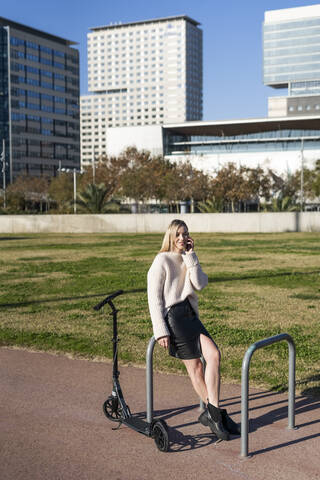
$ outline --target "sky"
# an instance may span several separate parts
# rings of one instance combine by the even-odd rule
[[[136,0],[40,0],[0,0],[0,16],[53,34],[77,42],[80,53],[80,86],[81,94],[87,94],[87,33],[91,27],[106,25],[116,22],[124,23],[176,15],[187,15],[201,23],[203,34],[203,121],[217,121],[248,118],[259,118],[267,116],[267,97],[275,95],[286,95],[286,90],[279,91],[263,85],[262,76],[262,26],[264,11],[319,4],[319,1],[289,0]]]

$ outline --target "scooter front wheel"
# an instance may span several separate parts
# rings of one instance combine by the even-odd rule
[[[154,423],[152,429],[152,438],[154,438],[154,440],[158,449],[163,452],[167,452],[169,447],[169,442],[168,429],[167,425],[165,421],[161,419],[154,421]]]
[[[103,405],[103,411],[107,418],[112,421],[117,422],[119,422],[121,418],[121,410],[118,399],[117,397],[110,395]]]

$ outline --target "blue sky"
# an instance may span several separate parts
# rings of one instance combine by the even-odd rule
[[[200,22],[203,30],[204,92],[204,120],[216,120],[237,119],[251,117],[262,117],[267,115],[267,97],[280,93],[262,84],[262,35],[261,30],[265,10],[271,10],[319,4],[319,1],[287,0],[125,0],[56,0],[52,1],[42,0],[10,0],[1,4],[0,15],[7,18],[74,41],[79,43],[81,70],[81,94],[87,93],[87,70],[86,35],[90,27],[107,25],[111,22],[129,22],[175,15],[185,14]]]

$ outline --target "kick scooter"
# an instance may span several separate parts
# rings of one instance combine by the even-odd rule
[[[142,434],[154,439],[157,447],[160,451],[164,452],[168,451],[169,446],[168,429],[166,422],[162,419],[157,419],[150,422],[133,415],[125,401],[121,388],[119,379],[120,373],[118,370],[118,345],[119,341],[117,323],[117,315],[118,311],[113,304],[113,299],[118,296],[124,293],[123,290],[118,290],[107,297],[94,307],[94,310],[98,311],[106,304],[110,305],[111,311],[110,315],[113,317],[113,336],[112,340],[113,344],[113,387],[112,392],[103,405],[103,409],[104,413],[109,420],[119,423],[117,430],[123,424]]]

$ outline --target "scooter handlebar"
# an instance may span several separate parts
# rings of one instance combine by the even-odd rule
[[[108,296],[98,304],[92,308],[97,311],[100,310],[105,304],[110,302],[111,300],[120,295],[124,293],[124,291],[123,290],[119,290],[113,293]]]

